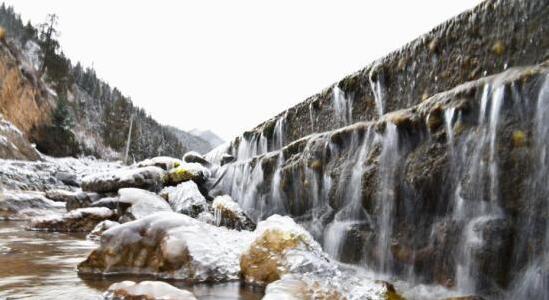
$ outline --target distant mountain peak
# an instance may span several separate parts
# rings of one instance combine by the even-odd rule
[[[191,130],[188,132],[206,141],[214,148],[224,143],[225,141],[220,137],[216,134],[210,130],[204,130],[195,128]]]

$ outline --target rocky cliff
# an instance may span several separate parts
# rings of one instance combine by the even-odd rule
[[[361,265],[378,273],[412,282],[440,284],[465,294],[477,294],[496,299],[545,299],[547,287],[549,240],[547,170],[549,83],[548,29],[549,7],[545,1],[487,1],[437,27],[427,34],[239,137],[229,144],[209,153],[208,159],[225,164],[217,170],[217,193],[230,193],[256,221],[277,213],[290,215],[306,226],[327,252],[343,261]]]
[[[170,127],[159,124],[142,109],[134,105],[129,97],[99,78],[93,69],[82,67],[79,63],[73,64],[60,49],[48,50],[51,44],[58,45],[56,40],[47,40],[39,30],[31,24],[24,25],[13,9],[2,4],[0,8],[0,26],[3,26],[0,49],[0,111],[6,120],[12,123],[43,153],[54,156],[92,155],[103,158],[122,158],[130,133],[129,160],[140,160],[151,156],[166,155],[181,157],[187,150],[208,151],[212,148],[207,142],[186,133],[192,139],[183,139]],[[28,155],[29,160],[36,158]]]

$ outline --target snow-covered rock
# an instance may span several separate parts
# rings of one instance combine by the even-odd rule
[[[0,113],[0,158],[7,159],[36,160],[40,159],[40,155],[36,149],[30,144],[21,131],[8,121]]]
[[[120,221],[125,222],[146,217],[157,212],[173,212],[170,206],[166,201],[166,200],[154,193],[144,190],[136,188],[123,188],[118,191],[119,199],[119,204],[125,204],[120,206]]]
[[[248,283],[256,285],[265,285],[277,280],[286,274],[302,274],[306,273],[321,274],[325,276],[332,276],[338,272],[336,266],[330,262],[327,254],[323,252],[321,247],[305,229],[294,222],[294,220],[286,216],[273,215],[264,221],[260,222],[254,232],[254,240],[241,257],[240,263],[244,280]]]
[[[199,153],[194,151],[191,151],[184,154],[183,159],[186,163],[198,163],[206,167],[208,167],[211,165],[210,164],[203,155]]]
[[[113,210],[123,210],[127,209],[130,205],[131,204],[125,204],[125,203],[121,205],[119,201],[119,197],[117,196],[115,197],[105,197],[95,201],[90,204],[90,207],[106,207]]]
[[[231,197],[227,195],[223,195],[215,198],[212,204],[212,207],[214,211],[214,215],[217,226],[223,226],[227,227],[231,229],[242,230],[255,230],[255,225],[252,220],[248,217],[246,215],[239,205]]]
[[[60,215],[64,210],[65,203],[56,202],[46,198],[41,192],[15,191],[4,191],[0,189],[0,219],[11,220],[25,220],[35,216]]]
[[[197,185],[192,181],[187,181],[181,183],[174,187],[165,187],[159,194],[166,199],[173,210],[180,213],[186,214],[192,217],[197,217],[202,212],[208,210],[208,205],[206,200],[199,190]]]
[[[87,176],[82,179],[82,190],[87,191],[101,193],[115,192],[122,188],[126,188],[130,187],[141,188],[152,190],[158,190],[162,185],[165,171],[158,167],[150,166],[149,167],[137,168],[129,168],[116,170]]]
[[[109,220],[105,220],[97,224],[92,230],[86,237],[87,239],[92,240],[99,240],[104,232],[109,229],[119,225],[121,224],[117,222]]]
[[[56,189],[68,189],[67,185],[79,185],[82,178],[88,175],[111,171],[120,168],[120,162],[110,162],[94,159],[87,157],[77,159],[72,157],[62,158],[55,158],[42,155],[42,161],[4,160],[0,159],[0,189],[2,186],[6,189],[15,190],[23,190],[42,191]]]
[[[81,208],[71,211],[60,216],[37,217],[32,219],[29,225],[30,230],[50,231],[59,232],[90,232],[98,223],[116,217],[113,211],[107,208],[101,207],[94,208],[89,207],[87,208]]]
[[[361,299],[376,300],[399,300],[404,298],[397,294],[393,286],[385,282],[362,278],[352,277],[342,275],[328,278],[324,277],[307,275],[284,275],[281,279],[272,283],[267,286],[263,300],[277,300],[282,299],[289,300],[312,299],[340,299],[357,300]]]
[[[113,227],[103,233],[100,246],[91,253],[85,261],[79,264],[78,271],[83,274],[131,274],[152,275],[164,278],[184,279],[197,282],[234,280],[240,278],[240,271],[239,258],[252,239],[252,232],[236,231],[207,224],[182,214],[162,212],[134,221]]]
[[[49,199],[59,202],[65,202],[66,207],[67,211],[68,211],[80,208],[89,207],[93,201],[100,199],[100,195],[96,193],[88,193],[80,191],[70,191],[59,189],[52,190],[45,191],[45,196]]]
[[[136,166],[137,168],[153,166],[159,167],[165,170],[169,170],[177,167],[181,165],[182,161],[180,159],[164,156],[160,156],[158,157],[150,158],[137,163]]]
[[[189,291],[179,289],[167,283],[159,281],[143,281],[138,283],[131,281],[124,281],[112,284],[104,295],[104,299],[109,300],[196,300],[195,296]]]
[[[206,211],[202,212],[195,218],[201,222],[208,223],[206,224],[216,225],[215,219],[214,215],[210,212],[209,211]]]
[[[210,175],[210,171],[205,167],[198,163],[184,163],[179,166],[168,171],[168,184],[175,185],[187,181],[191,180],[199,184],[205,182]]]

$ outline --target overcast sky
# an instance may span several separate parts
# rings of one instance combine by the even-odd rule
[[[63,50],[73,62],[80,61],[86,66],[93,66],[100,77],[123,92],[160,122],[188,130],[193,128],[210,129],[226,139],[233,137],[316,93],[345,76],[362,68],[372,61],[405,44],[449,18],[478,4],[480,0],[441,0],[311,1],[284,0],[262,1],[256,0],[136,1],[13,0],[5,2],[34,24],[42,22],[48,13],[55,13],[59,16],[60,42]]]

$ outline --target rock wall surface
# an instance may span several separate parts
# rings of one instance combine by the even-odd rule
[[[484,1],[477,7],[446,22],[427,34],[250,131],[206,156],[222,165],[216,171],[215,193],[229,193],[256,222],[276,213],[290,215],[304,225],[333,257],[411,282],[436,283],[467,294],[476,294],[495,299],[545,299],[547,287],[549,240],[547,191],[549,132],[549,47],[548,25],[549,7],[545,1],[500,1]]]

